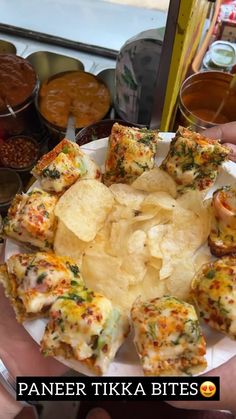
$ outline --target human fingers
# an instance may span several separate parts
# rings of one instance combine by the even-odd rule
[[[215,139],[219,139],[223,142],[229,142],[235,144],[236,144],[236,121],[230,123],[218,125],[207,129],[202,132],[203,135],[209,138]]]
[[[12,419],[22,410],[22,406],[8,394],[4,387],[0,385],[0,419]]]

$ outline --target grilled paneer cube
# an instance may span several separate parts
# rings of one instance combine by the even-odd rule
[[[4,265],[0,266],[0,279],[4,286],[6,294],[9,298],[15,310],[18,321],[46,316],[51,304],[55,301],[57,297],[61,295],[73,286],[78,288],[84,285],[78,266],[71,258],[57,256],[51,253],[38,252],[34,254],[17,254],[10,257]]]
[[[165,296],[142,302],[138,299],[133,305],[131,311],[131,317],[135,333],[134,342],[143,367],[144,374],[149,376],[184,375],[191,375],[203,371],[207,365],[204,357],[206,350],[206,343],[201,331],[197,315],[193,306],[172,296]]]
[[[236,253],[236,191],[235,187],[230,186],[226,186],[214,192],[212,200],[212,222],[211,231],[209,236],[208,241],[212,254],[218,256],[222,256],[231,254]]]
[[[169,152],[160,167],[167,172],[174,179],[178,186],[178,191],[181,192],[187,189],[196,189],[202,191],[209,189],[214,183],[216,179],[220,165],[226,160],[229,153],[228,149],[219,143],[219,141],[207,138],[200,134],[189,130],[180,126],[174,138],[171,142]]]
[[[146,128],[139,129],[139,128],[123,126],[117,123],[115,123],[112,128],[108,143],[108,148],[105,166],[105,173],[103,179],[105,184],[108,186],[114,183],[131,183],[146,170],[151,170],[154,166],[154,160],[157,149],[158,135],[157,131],[149,130]]]
[[[50,309],[50,318],[45,331],[41,344],[41,350],[44,355],[59,356],[65,358],[79,361],[90,369],[92,373],[100,375],[105,373],[110,363],[129,332],[129,324],[127,316],[123,315],[119,310],[113,307],[111,302],[103,296],[84,287],[83,291],[72,290],[57,299]]]
[[[40,189],[34,188],[32,191],[21,195],[16,195],[8,211],[7,217],[4,220],[4,224],[3,233],[16,240],[41,249],[48,249],[52,248],[56,226],[56,219],[54,211],[58,198]]]
[[[78,145],[66,139],[64,139],[52,150],[41,158],[35,167],[33,168],[32,173],[40,182],[42,189],[49,192],[62,193],[80,178],[87,179],[95,179],[100,180],[101,176],[101,173],[99,168],[91,158],[82,152],[82,151]]]
[[[215,329],[224,333],[232,339],[236,339],[236,284],[235,280],[236,276],[236,257],[231,257],[227,256],[203,266],[194,279],[192,283],[192,295],[199,309],[200,315],[208,325]]]

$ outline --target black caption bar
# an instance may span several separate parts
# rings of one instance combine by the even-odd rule
[[[219,377],[122,377],[62,377],[17,377],[17,400],[33,401],[48,400],[88,400],[92,401],[97,400],[160,400],[219,400],[220,394],[220,382]]]

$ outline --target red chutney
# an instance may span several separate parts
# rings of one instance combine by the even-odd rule
[[[13,137],[5,141],[0,144],[0,159],[3,165],[6,167],[17,169],[22,169],[27,168],[33,165],[37,161],[39,149],[36,143],[29,138],[22,136],[18,137]]]
[[[35,71],[29,62],[23,58],[17,56],[13,54],[0,54],[0,112],[4,112],[8,111],[6,104],[7,103],[14,107],[24,102],[32,93],[36,85],[37,77]]]

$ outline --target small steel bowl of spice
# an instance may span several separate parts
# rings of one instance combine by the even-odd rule
[[[38,159],[39,157],[39,146],[36,140],[30,137],[22,135],[11,137],[4,141],[0,145],[0,159],[3,166],[14,169],[19,172],[26,172],[30,171]]]
[[[22,192],[22,182],[20,177],[18,173],[15,171],[11,169],[5,168],[1,167],[3,168],[0,168],[0,213],[4,214],[7,210],[10,205],[12,200],[16,194],[18,194]]]

